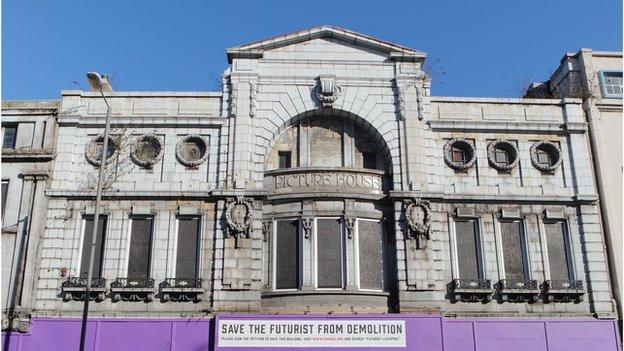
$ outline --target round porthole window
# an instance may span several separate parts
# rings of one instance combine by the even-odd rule
[[[488,160],[490,165],[494,168],[500,171],[507,172],[511,171],[518,163],[519,159],[518,154],[518,150],[514,143],[506,140],[498,140],[491,142],[488,146]]]
[[[204,139],[204,138],[198,135],[189,135],[180,139],[176,147],[176,155],[180,163],[188,167],[195,167],[204,162],[207,157],[207,144]]]
[[[561,152],[557,144],[549,141],[542,141],[534,143],[530,150],[531,158],[532,163],[534,167],[542,172],[547,173],[552,173],[561,163]]]
[[[455,138],[447,142],[444,147],[444,159],[448,166],[458,171],[466,170],[473,166],[476,161],[476,155],[474,146],[467,140],[460,138]]]
[[[163,152],[163,147],[161,141],[155,135],[143,135],[138,137],[132,145],[130,153],[134,161],[141,166],[148,168],[150,168],[161,159]]]
[[[103,145],[104,137],[103,135],[99,135],[91,139],[86,148],[85,153],[86,158],[88,162],[95,166],[99,166],[101,161]],[[106,157],[106,163],[109,163],[114,157],[117,152],[118,147],[118,143],[113,137],[109,137],[107,148]]]

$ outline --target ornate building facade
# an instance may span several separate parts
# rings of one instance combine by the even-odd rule
[[[99,92],[63,91],[55,120],[54,157],[47,185],[45,208],[38,212],[37,235],[24,236],[36,259],[30,269],[27,312],[32,316],[22,331],[4,334],[16,350],[54,345],[63,350],[77,346],[88,264],[88,243],[96,235],[89,344],[95,349],[221,349],[299,347],[302,339],[317,347],[392,346],[396,349],[450,350],[531,349],[561,348],[618,350],[617,313],[613,298],[586,113],[581,98],[512,99],[440,97],[430,95],[430,78],[423,70],[426,53],[336,27],[322,26],[227,49],[229,67],[223,74],[222,92],[104,92],[111,107],[113,130],[107,156],[104,208],[98,228],[93,228],[95,184],[107,107]],[[3,187],[7,160],[3,148]],[[268,332],[277,339],[260,338]]]

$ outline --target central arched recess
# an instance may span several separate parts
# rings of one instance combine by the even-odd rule
[[[300,311],[305,312],[341,311],[384,312],[393,309],[396,289],[396,251],[392,234],[393,208],[387,196],[392,187],[392,160],[390,151],[383,138],[369,122],[352,114],[341,111],[310,112],[292,119],[272,142],[264,160],[264,189],[269,192],[263,208],[263,227],[266,233],[263,248],[263,278],[262,307],[268,312]]]

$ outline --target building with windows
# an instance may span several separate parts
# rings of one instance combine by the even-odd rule
[[[111,107],[113,130],[107,155],[104,209],[97,228],[93,228],[95,183],[102,150],[102,134],[107,108],[99,92],[63,90],[58,109],[54,159],[46,192],[45,230],[38,236],[28,331],[4,334],[3,342],[17,351],[42,348],[74,349],[77,345],[86,283],[92,285],[88,344],[94,349],[150,349],[267,350],[279,347],[361,347],[403,350],[468,350],[513,349],[620,350],[616,308],[613,303],[599,192],[594,173],[592,141],[584,99],[556,97],[515,99],[439,97],[430,95],[430,79],[423,69],[426,53],[341,28],[322,26],[230,48],[221,92],[104,92]],[[89,241],[96,235],[94,279],[87,283]]]

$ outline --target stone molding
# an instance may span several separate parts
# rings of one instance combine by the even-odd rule
[[[319,75],[317,84],[314,89],[314,93],[316,98],[320,102],[323,109],[328,108],[332,108],[335,101],[339,98],[343,91],[343,87],[337,84],[335,75]]]
[[[347,232],[347,237],[348,239],[352,239],[355,225],[355,220],[357,220],[353,217],[345,217],[344,219]]]
[[[130,154],[133,160],[139,165],[146,168],[150,168],[159,161],[162,157],[164,152],[164,148],[162,143],[158,137],[152,134],[145,134],[137,137],[131,146]],[[148,141],[157,144],[159,148],[159,152],[157,156],[153,158],[149,159],[145,159],[140,156],[138,148],[141,142]]]
[[[545,141],[540,141],[533,144],[530,149],[530,154],[532,165],[537,169],[544,173],[553,173],[560,165],[562,161],[562,156],[561,151],[558,145],[552,142],[544,140]],[[537,152],[539,147],[546,147],[552,156],[556,157],[556,161],[551,165],[547,167],[541,165],[538,161],[538,156]]]
[[[249,104],[249,117],[254,118],[256,114],[256,108],[257,102],[256,104],[257,98],[257,83],[255,82],[249,82],[250,89]]]
[[[509,172],[518,165],[519,159],[519,153],[518,149],[514,143],[507,140],[497,140],[490,142],[487,148],[487,155],[489,164],[494,168],[499,171],[504,172]],[[506,152],[510,152],[513,159],[513,161],[507,165],[503,166],[497,163],[495,157],[495,153],[497,146],[503,146]]]
[[[192,134],[184,137],[180,139],[176,145],[176,156],[179,162],[189,168],[195,169],[207,159],[209,152],[208,148],[208,144],[205,139],[201,136],[197,134]],[[183,143],[191,140],[196,140],[203,143],[205,151],[201,158],[197,160],[186,160],[182,155],[182,149]]]
[[[309,240],[312,227],[312,224],[314,220],[313,217],[302,217],[302,224],[304,231],[304,238]]]
[[[252,219],[253,219],[252,212],[253,207],[251,201],[241,196],[237,196],[236,200],[228,205],[226,212],[226,219],[230,235],[238,239],[244,236],[249,239]],[[242,219],[237,211],[243,210],[244,212]]]
[[[476,162],[477,159],[476,154],[476,150],[474,146],[468,140],[461,138],[455,138],[448,141],[443,147],[444,159],[447,165],[453,169],[457,171],[465,171],[472,167]],[[454,162],[451,158],[451,150],[452,146],[457,143],[459,143],[466,147],[471,154],[471,158],[465,165],[460,165]]]
[[[405,204],[405,215],[408,228],[408,239],[418,239],[419,248],[426,248],[426,242],[429,238],[429,231],[432,219],[429,201],[425,201],[420,198],[414,198]]]

